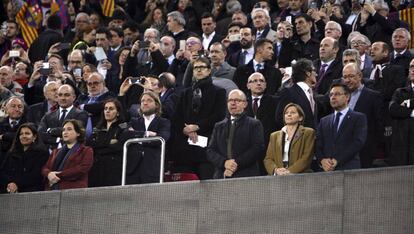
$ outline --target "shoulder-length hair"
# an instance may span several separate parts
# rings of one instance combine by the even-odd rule
[[[110,98],[110,99],[105,100],[102,105],[103,110],[101,114],[100,120],[97,125],[96,127],[99,128],[106,128],[106,121],[104,112],[105,112],[104,108],[107,103],[114,103],[115,106],[118,112],[117,122],[121,122],[119,123],[125,122],[124,110],[123,109],[122,104],[118,100],[114,98]]]
[[[82,143],[84,143],[85,139],[85,128],[83,126],[82,122],[78,120],[74,119],[68,119],[63,122],[62,126],[66,125],[68,123],[72,123],[74,127],[75,132],[79,134],[79,136],[77,138],[77,142]]]
[[[144,95],[147,95],[152,98],[155,102],[157,107],[156,108],[155,115],[159,117],[161,116],[162,112],[162,105],[160,100],[159,95],[154,92],[150,91],[145,91],[141,96],[139,100],[140,100],[140,103]],[[142,114],[141,109],[139,109],[139,112],[141,116]]]
[[[30,129],[30,130],[35,137],[35,139],[31,145],[30,147],[33,148],[39,148],[44,147],[43,141],[41,139],[39,134],[38,133],[36,125],[33,123],[27,122],[29,123],[24,123],[17,129],[16,134],[13,141],[12,145],[9,151],[10,152],[22,152],[23,150],[23,145],[21,144],[20,137],[21,130],[24,128],[26,128]]]
[[[283,113],[283,122],[285,123],[284,119],[284,115],[289,107],[295,107],[300,117],[302,117],[302,121],[299,121],[299,125],[302,125],[304,120],[305,120],[305,114],[303,110],[300,105],[293,103],[288,103],[285,107]]]

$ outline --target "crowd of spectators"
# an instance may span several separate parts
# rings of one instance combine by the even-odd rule
[[[14,1],[5,0],[2,6],[5,12],[0,34],[0,192],[20,192],[119,185],[121,181],[123,144],[130,138],[160,136],[166,140],[166,174],[193,173],[198,179],[227,178],[246,176],[275,175],[414,164],[414,56],[410,51],[411,38],[410,25],[399,19],[397,11],[412,7],[413,1],[301,0],[169,0],[117,1],[111,17],[105,17],[99,1],[65,0],[67,19],[52,13],[51,0],[38,0],[43,16],[37,38],[29,44],[16,18],[19,11]],[[133,145],[129,148],[126,180],[128,184],[153,183],[160,179],[160,143],[150,142]]]

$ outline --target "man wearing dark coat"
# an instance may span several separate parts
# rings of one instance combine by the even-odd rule
[[[244,110],[247,106],[246,95],[240,90],[232,90],[229,94],[227,102],[227,106],[230,116],[219,122],[215,125],[209,145],[207,149],[207,158],[214,166],[215,168],[214,179],[256,176],[260,175],[258,164],[258,160],[264,152],[263,131],[263,127],[259,120],[246,116]]]

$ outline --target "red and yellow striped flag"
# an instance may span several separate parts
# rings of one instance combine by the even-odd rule
[[[112,17],[115,7],[115,0],[101,0],[100,2],[102,10],[104,16],[108,17]]]
[[[406,22],[409,26],[409,30],[411,35],[411,39],[410,48],[414,48],[414,8],[406,8],[408,9],[400,10],[399,13],[399,19]]]
[[[38,33],[37,28],[42,18],[41,11],[37,4],[32,6],[30,5],[31,1],[24,2],[22,1],[15,1],[16,6],[20,9],[16,16],[16,20],[19,25],[20,25],[23,37],[24,40],[28,47],[30,47],[30,46],[34,40],[38,37]]]

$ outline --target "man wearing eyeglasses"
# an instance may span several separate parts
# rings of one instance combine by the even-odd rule
[[[316,140],[316,156],[321,168],[325,171],[329,171],[351,169],[356,169],[361,167],[359,154],[365,143],[367,135],[367,122],[365,114],[354,111],[349,108],[348,104],[351,97],[349,88],[344,84],[338,83],[332,85],[329,94],[331,107],[335,110],[335,112],[321,119],[317,129]]]
[[[272,132],[276,131],[275,111],[277,107],[278,103],[277,98],[272,95],[264,94],[267,87],[266,81],[264,77],[261,73],[255,72],[248,78],[248,82],[247,87],[251,95],[248,95],[247,100],[248,105],[246,111],[247,116],[249,116],[259,120],[262,123],[264,131],[264,145],[267,146],[269,141],[270,135]],[[265,155],[264,152],[258,160],[261,175],[265,175],[266,171],[263,164],[263,160]]]
[[[368,79],[372,71],[372,65],[373,63],[372,58],[369,54],[369,50],[371,45],[371,41],[365,35],[361,34],[357,34],[357,35],[352,38],[351,37],[350,44],[351,48],[354,49],[358,50],[358,51],[360,55],[360,59],[361,63],[360,64],[360,68],[363,73],[363,77]]]
[[[246,115],[244,111],[248,104],[247,103],[246,95],[240,90],[235,89],[231,91],[227,100],[227,107],[229,116],[215,125],[209,145],[207,149],[207,158],[215,167],[214,179],[256,176],[260,175],[258,164],[258,160],[263,157],[264,152],[263,131],[263,127],[259,120],[253,118]]]
[[[214,169],[212,164],[206,159],[206,149],[195,144],[199,142],[201,136],[210,138],[215,123],[221,121],[225,116],[225,90],[214,85],[212,81],[210,62],[207,58],[201,57],[192,63],[193,75],[195,80],[191,87],[186,88],[179,99],[175,111],[175,116],[172,121],[176,133],[173,152],[175,163],[175,172],[191,172],[196,174],[201,180],[206,179],[211,179],[213,176]]]
[[[78,109],[73,105],[76,98],[75,92],[72,86],[67,84],[63,84],[65,85],[60,86],[57,93],[58,97],[58,107],[55,111],[45,114],[41,120],[38,130],[42,138],[44,143],[52,149],[56,148],[60,142],[60,138],[62,129],[62,125],[65,119],[75,119],[79,120],[83,123],[83,127],[85,127],[88,120],[88,116],[87,112]]]

